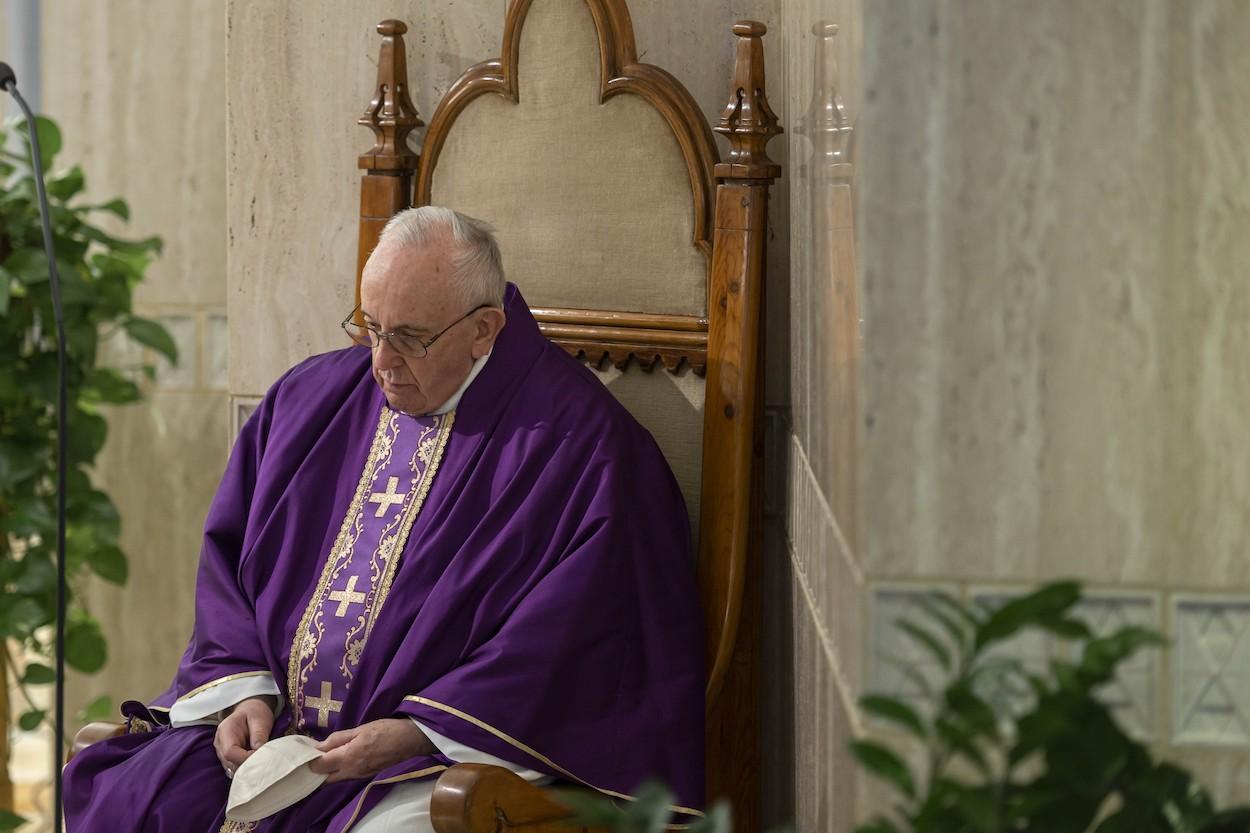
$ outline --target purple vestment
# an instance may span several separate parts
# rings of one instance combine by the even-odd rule
[[[371,374],[369,349],[355,346],[306,358],[276,381],[241,431],[206,519],[196,592],[195,629],[172,686],[151,704],[123,704],[132,733],[93,745],[74,759],[64,774],[69,833],[342,832],[369,811],[395,782],[434,777],[453,762],[441,755],[415,757],[364,781],[325,785],[300,803],[253,826],[223,822],[229,783],[215,756],[212,726],[168,727],[167,708],[178,699],[242,675],[270,672],[288,699],[273,734],[300,731],[316,738],[373,720],[409,714],[442,735],[534,770],[625,797],[650,776],[667,781],[683,809],[702,807],[704,734],[702,636],[687,517],[680,491],[654,440],[588,371],[543,337],[518,290],[509,284],[506,321],[489,360],[451,414],[413,418],[390,409]]]

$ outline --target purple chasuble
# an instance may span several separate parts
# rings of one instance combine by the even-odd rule
[[[436,777],[454,762],[440,754],[416,756],[368,779],[325,785],[303,801],[255,824],[224,821],[228,782],[212,748],[214,726],[168,726],[168,707],[232,679],[270,673],[286,698],[272,735],[297,732],[317,738],[380,718],[409,716],[461,743],[569,782],[627,798],[646,778],[662,778],[677,794],[674,822],[687,822],[702,804],[704,736],[702,633],[687,515],[677,483],[653,439],[587,370],[542,336],[518,289],[508,284],[507,321],[484,368],[451,414],[413,417],[391,410],[372,376],[369,349],[354,346],[309,357],[278,378],[241,430],[206,519],[196,589],[194,630],[171,687],[151,703],[124,702],[128,734],[92,745],[70,763],[64,778],[69,833],[290,833],[347,831],[397,783]]]

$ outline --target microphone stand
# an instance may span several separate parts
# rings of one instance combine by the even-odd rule
[[[56,512],[57,516],[57,543],[56,676],[54,740],[54,833],[62,832],[62,769],[64,761],[64,708],[65,678],[64,671],[66,604],[66,563],[65,546],[67,470],[67,359],[59,277],[54,250],[49,208],[46,193],[41,155],[34,115],[17,89],[15,74],[8,65],[0,62],[0,87],[11,94],[23,112],[27,123],[32,152],[33,171],[40,210],[44,245],[49,271],[58,349],[57,466]]]

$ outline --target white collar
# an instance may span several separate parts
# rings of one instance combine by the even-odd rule
[[[442,415],[453,410],[457,407],[462,396],[481,371],[493,350],[493,345],[491,351],[475,360],[468,374],[457,390],[439,408],[429,412],[429,415]]]

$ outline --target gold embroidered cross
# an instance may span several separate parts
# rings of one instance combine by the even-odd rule
[[[396,476],[390,476],[388,480],[386,492],[373,492],[368,500],[379,504],[374,517],[382,517],[391,505],[401,504],[407,493],[395,493],[400,479]]]
[[[344,616],[351,604],[364,603],[367,594],[354,590],[359,576],[351,575],[345,589],[331,592],[328,598],[332,601],[340,602],[335,612],[335,616],[340,618]]]
[[[318,713],[318,726],[324,728],[328,727],[328,718],[331,711],[336,713],[340,712],[343,702],[332,699],[332,684],[327,681],[321,681],[321,697],[308,697],[305,702],[305,706],[317,709]]]

